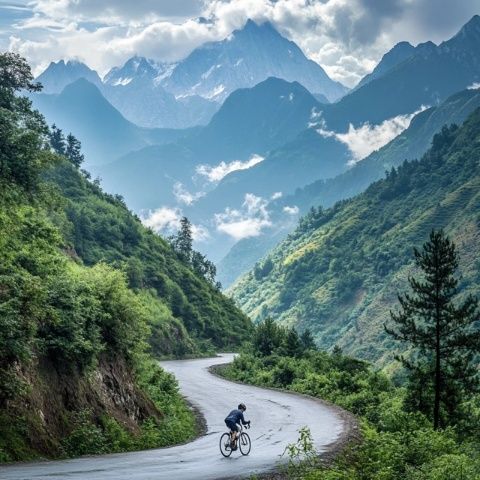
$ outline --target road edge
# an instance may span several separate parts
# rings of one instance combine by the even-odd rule
[[[276,391],[295,396],[304,397],[308,398],[334,411],[342,419],[345,427],[337,439],[332,443],[325,445],[325,451],[320,453],[318,456],[322,465],[327,466],[332,465],[335,459],[349,447],[359,444],[362,440],[362,435],[359,426],[358,419],[350,412],[328,401],[306,394],[297,393],[290,390],[245,383],[237,380],[232,380],[219,373],[232,363],[227,363],[219,364],[208,367],[209,373],[224,380],[242,385],[252,386],[268,390]],[[260,474],[254,478],[265,480],[288,480],[288,475],[281,471],[280,464],[270,471]]]

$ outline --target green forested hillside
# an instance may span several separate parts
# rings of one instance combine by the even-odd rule
[[[68,149],[65,156],[54,154],[49,130],[41,116],[31,109],[29,100],[15,95],[21,90],[37,90],[27,64],[15,54],[0,54],[0,462],[44,456],[67,456],[154,447],[186,440],[196,434],[193,416],[180,395],[174,378],[159,368],[151,355],[148,342],[158,354],[198,354],[211,348],[233,345],[249,334],[250,325],[247,318],[207,280],[197,273],[162,239],[146,229],[125,207],[120,198],[103,194],[97,184],[88,181],[88,174],[79,172]]]
[[[155,313],[155,324],[152,342],[156,353],[160,355],[198,353],[206,348],[227,348],[239,343],[248,335],[250,324],[246,316],[242,314],[230,299],[222,295],[218,289],[180,260],[166,241],[143,226],[137,217],[131,214],[120,197],[103,193],[97,184],[91,182],[68,162],[63,161],[45,177],[61,190],[64,204],[62,215],[54,217],[63,232],[66,246],[88,266],[103,261],[126,272],[130,289],[161,299],[162,308]]]
[[[319,345],[326,348],[338,345],[351,355],[385,363],[392,358],[391,342],[383,332],[383,325],[396,299],[396,292],[404,289],[408,275],[412,270],[411,254],[413,246],[424,242],[432,228],[443,228],[457,245],[460,253],[461,289],[478,295],[480,283],[478,254],[480,241],[480,110],[476,110],[461,128],[447,127],[434,137],[432,147],[420,161],[405,162],[402,166],[389,172],[386,178],[373,184],[362,194],[350,200],[340,202],[330,209],[315,208],[301,220],[297,230],[268,255],[255,270],[244,276],[231,290],[234,297],[246,312],[256,320],[270,316],[284,323],[312,329]],[[267,262],[272,268],[262,268]]]

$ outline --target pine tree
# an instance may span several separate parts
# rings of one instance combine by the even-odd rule
[[[60,155],[66,155],[66,147],[65,138],[62,130],[57,127],[56,124],[52,124],[49,135],[51,148],[55,151],[54,152]]]
[[[454,275],[458,265],[458,260],[455,246],[441,230],[431,232],[429,241],[424,244],[422,251],[414,249],[415,263],[423,274],[423,279],[409,278],[409,283],[413,293],[398,296],[401,308],[399,312],[390,312],[394,327],[385,326],[385,330],[396,339],[405,342],[414,349],[410,358],[398,357],[410,372],[410,385],[415,391],[413,396],[418,398],[418,407],[428,414],[433,415],[433,424],[435,429],[445,426],[458,415],[461,403],[469,393],[475,392],[478,386],[478,372],[473,363],[474,358],[480,351],[480,340],[478,300],[469,295],[459,306],[454,303],[454,298],[458,291],[458,280]]]
[[[192,260],[192,247],[193,241],[192,230],[192,226],[190,222],[187,217],[182,217],[180,224],[180,228],[178,233],[174,240],[174,247],[177,252],[182,259],[187,263],[191,264]]]
[[[301,335],[300,337],[300,341],[302,345],[303,350],[315,350],[317,347],[313,336],[311,330],[307,328]]]
[[[80,168],[80,167],[84,160],[84,156],[81,152],[81,142],[74,136],[70,133],[66,139],[66,145],[65,154],[66,156],[76,168]]]
[[[295,357],[299,357],[302,353],[302,347],[300,339],[297,332],[294,327],[287,330],[285,339],[284,344],[284,351],[287,356]]]
[[[254,351],[263,356],[269,356],[280,346],[283,339],[281,330],[271,318],[267,317],[263,322],[259,323],[255,329],[253,340]]]

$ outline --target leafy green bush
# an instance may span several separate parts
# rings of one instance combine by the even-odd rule
[[[67,456],[75,456],[106,453],[108,449],[107,439],[100,427],[93,423],[92,418],[92,412],[86,410],[75,413],[72,420],[73,429],[68,436],[63,439],[62,446]]]
[[[407,391],[405,387],[396,387],[388,377],[374,370],[367,363],[346,357],[337,350],[332,355],[322,351],[308,351],[300,358],[292,356],[254,354],[252,348],[247,346],[244,353],[235,358],[234,362],[222,371],[227,378],[261,385],[284,388],[329,400],[360,416],[363,441],[358,445],[353,445],[329,468],[308,462],[289,470],[289,478],[302,478],[310,480],[419,480],[476,479],[480,468],[479,449],[476,434],[460,429],[433,430],[427,417],[421,413],[409,411],[406,407]]]

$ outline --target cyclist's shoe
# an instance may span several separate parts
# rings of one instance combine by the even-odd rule
[[[236,444],[232,447],[232,451],[236,451],[238,448]]]

